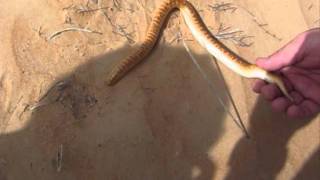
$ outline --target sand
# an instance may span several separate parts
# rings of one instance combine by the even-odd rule
[[[173,14],[168,22],[157,47],[149,58],[130,73],[114,87],[106,86],[107,75],[112,65],[134,51],[143,39],[153,11],[161,2],[148,0],[62,0],[51,1],[29,0],[1,1],[0,25],[0,180],[64,179],[68,180],[107,179],[154,180],[172,179],[176,180],[201,179],[271,180],[304,179],[313,180],[320,179],[319,170],[320,165],[319,118],[292,120],[283,115],[272,111],[269,104],[250,90],[252,81],[241,78],[220,64],[221,73],[213,60],[194,40],[177,13]],[[253,63],[257,57],[268,56],[289,41],[299,33],[319,25],[319,2],[315,0],[259,0],[231,0],[229,6],[216,6],[226,1],[192,1],[214,34],[228,27],[227,31],[242,31],[222,41],[237,53]],[[230,92],[235,105],[251,137],[247,139],[244,134],[234,122],[235,110],[226,92]],[[178,32],[182,34],[188,47],[200,64],[208,79],[204,78],[193,63],[183,44]],[[96,33],[79,31],[65,32],[52,38],[53,34],[71,26],[92,31]]]

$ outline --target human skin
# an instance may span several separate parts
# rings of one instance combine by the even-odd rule
[[[294,101],[291,101],[283,95],[279,89],[273,84],[269,84],[261,80],[256,80],[253,86],[253,91],[260,94],[271,103],[272,109],[278,112],[285,112],[289,117],[298,118],[303,118],[312,116],[320,112],[320,28],[316,28],[307,31],[300,34],[282,48],[270,56],[263,58],[258,58],[256,62],[257,65],[265,70],[272,71],[278,74],[282,77],[291,96],[293,97]]]

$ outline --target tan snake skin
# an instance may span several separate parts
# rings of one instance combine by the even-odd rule
[[[270,83],[275,83],[286,97],[293,100],[287,91],[281,78],[276,75],[266,71],[255,65],[249,63],[237,55],[229,49],[216,38],[211,33],[206,26],[198,13],[192,4],[185,0],[165,0],[156,11],[154,15],[146,36],[139,49],[116,65],[111,71],[108,78],[108,85],[114,85],[135,66],[149,55],[155,46],[160,34],[161,29],[168,15],[175,9],[179,9],[182,16],[185,22],[195,38],[201,46],[205,48],[209,53],[233,71],[246,78],[257,78],[265,80]]]

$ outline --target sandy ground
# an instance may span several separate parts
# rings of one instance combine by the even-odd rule
[[[221,66],[223,78],[209,55],[195,43],[176,12],[172,15],[154,53],[144,62],[114,87],[107,87],[105,78],[113,64],[132,52],[143,39],[153,11],[161,2],[148,0],[54,0],[50,1],[30,0],[17,0],[7,1],[1,0],[0,21],[0,180],[48,180],[52,179],[81,180],[110,179],[114,180],[169,179],[176,180],[207,179],[248,180],[295,179],[318,180],[320,167],[319,118],[300,120],[291,120],[280,114],[272,112],[268,104],[253,93],[250,89],[250,81],[243,79]],[[242,56],[253,62],[256,57],[269,55],[287,42],[297,34],[319,24],[319,2],[315,0],[240,0],[227,1],[233,4],[224,11],[218,11],[216,4],[224,1],[196,1],[192,1],[214,33],[218,32],[219,27],[231,27],[226,31],[241,30],[242,34],[222,41]],[[247,139],[241,130],[236,126],[227,110],[235,115],[234,107],[227,95],[228,90],[252,138]],[[193,63],[177,35],[180,30],[187,44],[207,75],[211,85],[201,75]],[[50,40],[53,33],[71,27],[85,28],[99,33],[77,32],[64,32]],[[243,42],[250,46],[241,46],[239,39],[248,36]],[[222,107],[221,100],[227,107]]]

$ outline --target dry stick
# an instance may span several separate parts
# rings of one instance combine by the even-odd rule
[[[170,39],[168,43],[170,46],[173,42],[177,41],[178,43],[182,38],[178,35],[180,34],[176,34],[171,40]]]
[[[121,36],[126,38],[129,43],[131,44],[135,43],[135,42],[132,37],[132,35],[134,32],[129,33],[125,30],[126,28],[125,26],[121,26],[114,23],[112,21],[108,13],[102,9],[101,9],[101,2],[100,0],[98,1],[98,5],[100,9],[101,10],[102,10],[102,14],[106,17],[107,20],[116,31],[113,31],[113,33],[115,33]]]
[[[249,38],[253,38],[255,36],[252,36],[244,35],[242,30],[234,29],[236,30],[228,30],[232,28],[230,27],[228,27],[224,28],[222,24],[222,22],[219,27],[218,31],[215,35],[216,38],[222,40],[229,40],[236,45],[243,47],[248,47],[252,45],[253,43],[254,42],[250,42],[248,43],[244,41]]]
[[[24,109],[22,110],[18,117],[19,119],[20,120],[22,116],[28,109],[28,105],[25,105]]]
[[[38,29],[32,28],[36,33],[37,31],[38,36],[40,36],[40,38],[43,33],[41,32],[42,30],[42,26],[39,26]]]
[[[226,3],[222,2],[223,3],[216,3],[213,5],[208,5],[210,9],[212,9],[214,11],[223,11],[225,12],[229,10],[233,13],[233,12],[238,8],[232,5],[234,4],[230,3]]]
[[[151,13],[152,11],[147,8],[146,5],[145,5],[139,0],[137,0],[138,2],[141,6],[146,12]]]
[[[87,7],[89,7],[89,1],[91,0],[87,0],[86,4],[84,5]]]
[[[28,105],[27,108],[29,111],[34,111],[39,108],[43,106],[49,105],[49,104],[53,102],[40,101],[40,102],[35,103],[37,104],[32,105]]]
[[[243,131],[248,139],[250,138],[249,132],[247,130],[240,115],[239,111],[231,94],[229,90],[227,90],[227,95],[232,105],[232,107],[233,107],[236,114],[237,118],[239,121],[239,123],[237,124]],[[211,56],[209,57],[214,61],[219,73],[218,72],[219,76],[219,77],[222,82],[225,89],[229,89],[227,87],[227,85],[224,78],[222,74],[222,71],[219,64],[215,58]]]
[[[246,43],[245,40],[249,38],[252,38],[253,36],[242,35],[243,31],[241,30],[235,29],[237,30],[230,30],[231,27],[226,27],[224,28],[222,22],[219,27],[218,31],[215,35],[216,38],[220,39],[224,39],[229,40],[233,43],[240,46],[244,47],[248,47],[252,45],[253,43],[254,42],[248,43]],[[213,5],[208,5],[213,11],[218,12],[231,10],[232,14],[238,8],[231,3],[226,3],[222,2],[224,3],[217,3]]]
[[[93,8],[95,9],[88,8],[84,8],[80,9],[82,8],[76,9],[76,12],[81,14],[82,13],[88,13],[98,11],[103,9],[107,9],[107,7],[102,7],[100,8]]]
[[[101,32],[93,31],[89,29],[83,28],[72,27],[68,28],[55,32],[50,36],[49,37],[48,39],[51,40],[57,36],[65,32],[73,31],[77,31],[91,33],[101,34],[99,35],[103,34]]]
[[[61,91],[65,89],[70,83],[70,80],[69,79],[62,81],[58,82],[48,89],[46,93],[34,104],[32,105],[28,105],[27,108],[28,110],[33,111],[43,106],[49,105],[50,104],[56,101],[60,98],[61,92]],[[55,89],[57,89],[60,93],[59,97],[55,99],[50,101],[46,101],[45,99],[48,95],[50,93]]]
[[[56,169],[57,167],[57,172],[60,172],[62,170],[62,166],[63,154],[63,144],[60,144],[57,155],[56,160],[57,164]]]
[[[279,41],[283,40],[282,39],[273,33],[271,33],[268,29],[264,28],[269,25],[268,24],[259,22],[257,19],[257,17],[251,12],[247,9],[245,8],[240,6],[241,9],[245,11],[245,12],[251,16],[251,18],[256,25],[260,28],[267,34],[275,39]]]
[[[115,7],[119,10],[121,10],[121,7],[119,2],[117,1],[119,0],[113,0],[113,3],[114,7]]]
[[[126,30],[126,28],[127,27],[123,26],[118,25],[118,31],[114,31],[112,32],[121,36],[125,37],[130,44],[134,44],[135,42],[136,41],[131,38],[131,37],[134,32],[129,32],[131,33],[126,32],[125,28]]]
[[[183,37],[181,37],[182,40],[183,45],[185,48],[189,56],[194,64],[201,74],[202,76],[208,84],[210,89],[214,92],[215,91],[214,86],[210,80],[209,79],[207,75],[201,67],[194,56],[193,55],[187,45]],[[244,128],[241,118],[239,118],[240,116],[236,117],[239,119],[237,120],[229,110],[227,106],[219,96],[215,93],[213,93],[215,97],[217,98],[219,102],[223,107],[224,109],[229,115],[235,123],[245,134],[248,139],[250,137],[247,131],[246,132],[246,128]],[[234,103],[232,103],[232,104],[235,110],[236,108]],[[180,36],[181,36],[181,32],[179,30]],[[221,73],[220,76],[222,76]],[[230,98],[229,95],[228,98]],[[237,109],[236,112],[238,112]],[[240,121],[240,123],[238,122],[239,121]],[[238,113],[237,114],[238,116]]]
[[[278,40],[279,41],[283,40],[265,28],[265,26],[267,26],[268,25],[260,22],[259,22],[254,14],[245,8],[240,6],[239,7],[243,10],[248,14],[250,15],[255,24],[257,24],[259,28],[261,28],[265,33]],[[234,4],[230,3],[217,3],[214,5],[209,5],[209,9],[210,8],[214,11],[218,12],[231,10],[231,12],[233,12],[239,8],[236,7],[232,5]],[[241,40],[248,38],[249,37],[246,37]],[[235,42],[237,42],[236,40]]]
[[[169,40],[168,43],[170,45],[176,41],[177,41],[177,43],[181,42],[179,41],[183,39],[182,38],[180,34],[178,33],[180,32],[176,33],[174,37]],[[184,41],[195,41],[192,39],[184,39]]]
[[[93,9],[89,7],[89,1],[91,0],[88,0],[85,6],[81,5],[80,5],[79,9],[76,5],[72,4],[63,8],[63,10],[67,10],[71,9],[76,11],[78,13],[83,13],[81,12],[85,13],[88,12],[97,11],[102,9],[106,9],[106,7],[104,8],[95,8]],[[94,2],[97,0],[92,0],[93,2],[93,3],[97,4],[97,2]]]
[[[59,90],[57,91],[61,91],[63,90],[70,85],[71,81],[70,79],[65,79],[67,80],[60,81],[56,83],[51,87],[47,91],[39,100],[40,101],[41,101],[48,96],[48,94],[54,90],[55,89]]]
[[[74,6],[72,3],[71,5],[67,6],[61,9],[64,10],[68,10],[75,7]]]

